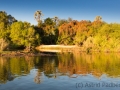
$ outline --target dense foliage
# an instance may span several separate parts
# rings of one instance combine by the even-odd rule
[[[32,25],[28,22],[17,21],[13,16],[9,15],[7,15],[7,13],[3,11],[0,11],[0,50],[20,48],[26,48],[30,49],[32,47],[39,46],[37,45],[44,44],[53,44],[76,45],[80,46],[84,48],[84,50],[103,51],[120,51],[120,24],[118,23],[111,23],[109,24],[103,21],[101,16],[96,16],[94,21],[93,22],[86,20],[76,21],[78,20],[73,20],[70,18],[66,19],[68,20],[62,19],[57,18],[59,17],[49,18],[51,17],[46,18],[43,22],[40,18],[42,14],[42,12],[41,11],[37,11],[35,14],[35,19],[37,20],[38,24],[37,26]]]
[[[14,50],[12,49],[19,49],[17,48],[21,49],[22,47],[22,49],[26,48],[27,50],[31,50],[29,49],[33,46],[39,45],[40,43],[40,37],[38,33],[36,33],[36,29],[35,31],[34,26],[31,26],[30,23],[26,22],[19,21],[15,20],[15,18],[10,15],[7,15],[7,13],[3,11],[1,11],[0,14],[0,50],[10,49]]]

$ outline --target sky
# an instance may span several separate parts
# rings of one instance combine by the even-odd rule
[[[32,24],[37,25],[37,23],[35,19],[34,20],[34,15],[35,11],[39,10],[42,11],[43,15],[42,18],[43,20],[49,17],[52,18],[55,16],[59,17],[61,19],[68,19],[69,17],[73,19],[74,20],[79,20],[77,21],[86,20],[94,21],[95,17],[98,16],[102,16],[102,20],[108,23],[120,23],[120,0],[0,0],[0,11],[6,11],[8,15],[9,14],[10,14],[16,18],[17,20],[22,21],[26,21],[31,23]]]

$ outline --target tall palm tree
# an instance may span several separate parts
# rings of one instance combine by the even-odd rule
[[[57,26],[59,19],[56,15],[54,18],[52,18],[55,23],[55,28]]]
[[[56,15],[54,18],[53,18],[56,23],[58,19],[58,18]]]
[[[34,17],[38,23],[39,21],[40,23],[41,16],[43,16],[42,11],[39,10],[35,12]]]
[[[96,16],[94,21],[102,21],[102,17],[100,16]]]

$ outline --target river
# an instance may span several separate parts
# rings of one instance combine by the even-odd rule
[[[32,57],[28,56],[22,57],[0,57],[0,90],[119,90],[120,88],[120,57],[119,53],[90,53],[88,54],[75,52],[77,53],[59,53],[55,55],[51,56],[40,56]]]

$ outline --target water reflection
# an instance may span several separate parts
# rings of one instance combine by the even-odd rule
[[[5,57],[0,57],[0,83],[6,83],[7,81],[11,81],[15,79],[16,77],[25,76],[31,73],[29,72],[34,69],[37,70],[36,74],[34,77],[34,82],[38,84],[40,84],[42,80],[41,80],[43,76],[42,74],[47,77],[50,78],[57,78],[60,76],[66,76],[72,78],[76,78],[82,75],[84,76],[89,74],[92,75],[97,78],[100,79],[100,77],[104,74],[108,76],[106,77],[110,77],[115,78],[120,76],[120,55],[116,53],[110,53],[112,54],[104,53],[95,53],[91,54],[81,53],[73,53],[75,54],[68,53],[64,53],[62,54],[58,54],[55,56],[51,56],[33,57],[11,57],[13,58]]]

